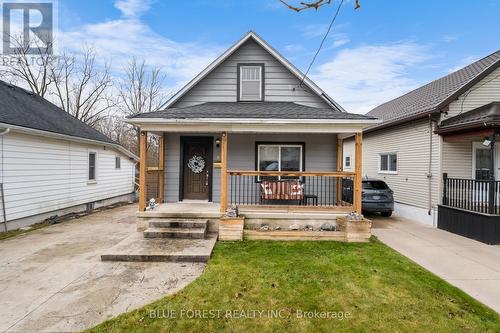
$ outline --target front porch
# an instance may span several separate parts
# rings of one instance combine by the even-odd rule
[[[244,237],[248,239],[272,239],[291,240],[295,239],[334,240],[343,241],[347,238],[345,230],[340,230],[325,232],[320,230],[321,226],[325,224],[336,226],[338,217],[343,217],[348,213],[348,209],[314,209],[309,209],[303,206],[257,206],[253,207],[245,206],[240,207],[239,213],[244,217]],[[220,203],[192,202],[179,202],[177,203],[166,203],[160,204],[153,210],[147,209],[141,212],[137,212],[137,224],[139,232],[145,230],[151,222],[162,220],[186,220],[191,219],[208,220],[208,232],[218,232],[221,222]],[[289,227],[293,224],[299,225],[299,230],[290,231]],[[261,231],[261,225],[267,225],[269,230]],[[306,226],[311,227],[312,230],[303,231]]]
[[[170,133],[141,131],[141,161],[139,207],[138,217],[198,217],[216,220],[226,213],[227,207],[237,207],[240,213],[248,217],[248,225],[254,227],[257,220],[262,222],[274,220],[289,221],[286,227],[295,222],[313,223],[319,228],[318,222],[331,221],[352,211],[361,212],[361,159],[362,136],[360,132],[353,133],[356,139],[356,164],[349,170],[343,171],[342,133],[303,133],[298,141],[296,135],[286,133],[280,134],[256,133],[249,134],[233,133]],[[148,166],[142,148],[146,147],[148,135],[157,135],[160,147],[157,165]],[[149,207],[151,188],[157,189],[154,197],[158,205],[152,211]],[[199,170],[194,170],[189,166],[194,156],[200,159]],[[152,179],[158,179],[157,184],[147,183]]]
[[[291,103],[266,103],[258,104],[236,103],[220,103],[213,110],[215,117],[196,118],[190,113],[184,118],[178,118],[178,113],[186,114],[186,109],[172,109],[128,120],[140,128],[140,181],[138,229],[142,230],[148,226],[148,220],[160,218],[169,219],[202,219],[208,222],[208,229],[214,231],[222,218],[235,209],[245,216],[245,228],[254,230],[262,227],[285,229],[319,230],[322,224],[335,226],[337,219],[351,212],[361,213],[362,130],[379,121],[373,118],[325,109],[319,109]],[[356,161],[343,168],[343,140],[347,137],[355,137],[355,153],[349,158]],[[153,165],[147,165],[148,136],[156,136],[159,147],[158,162]],[[158,185],[148,187],[158,189],[155,197],[157,205],[152,205],[148,193],[147,174],[157,174]],[[257,116],[251,112],[264,109],[270,112]],[[173,220],[170,225],[179,224]]]

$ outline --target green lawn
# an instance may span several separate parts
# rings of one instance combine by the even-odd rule
[[[362,331],[395,332],[500,332],[500,319],[498,314],[384,245],[378,241],[374,240],[366,244],[351,244],[335,242],[285,242],[271,241],[219,242],[203,275],[180,292],[132,312],[123,314],[90,330],[92,332],[314,332]],[[306,311],[324,311],[329,313],[323,315],[338,318],[299,318],[300,313]],[[213,310],[197,314],[206,318],[191,319],[194,310]],[[234,313],[229,317],[225,311],[247,311]],[[252,318],[233,318],[245,314]],[[156,318],[170,316],[175,312],[175,318]],[[251,311],[264,311],[261,315]]]

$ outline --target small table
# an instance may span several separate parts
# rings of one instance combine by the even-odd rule
[[[311,199],[312,199],[313,205],[317,206],[318,204],[318,196],[314,194],[304,194],[303,197],[302,201],[302,205],[308,206],[308,200]]]

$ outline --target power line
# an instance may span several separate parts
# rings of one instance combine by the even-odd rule
[[[320,44],[318,49],[315,54],[312,60],[299,85],[299,87],[301,87],[305,79],[316,59],[323,46],[324,43],[327,38],[336,19],[339,13],[344,0],[341,0],[334,15],[326,32]]]

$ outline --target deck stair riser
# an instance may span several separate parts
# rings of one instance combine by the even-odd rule
[[[152,221],[148,221],[150,229],[151,228],[167,228],[171,227],[176,228],[202,228],[206,227],[207,223],[205,220],[199,220],[201,221],[196,220],[166,219],[156,219]]]
[[[144,238],[175,238],[196,239],[201,239],[205,237],[206,233],[206,228],[174,228],[171,227],[167,228],[149,228],[144,231]]]

